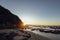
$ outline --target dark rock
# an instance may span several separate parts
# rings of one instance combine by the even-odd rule
[[[22,23],[21,19],[17,18],[19,17],[13,14],[7,9],[3,7],[0,5],[0,29],[9,29],[13,28],[11,29],[15,28],[19,28],[23,26],[23,21]]]
[[[15,35],[16,36],[20,36],[18,33],[12,32],[8,35],[6,35],[6,38],[9,40],[14,40]]]

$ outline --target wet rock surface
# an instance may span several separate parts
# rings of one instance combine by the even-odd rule
[[[0,32],[0,40],[27,40],[32,36],[30,34],[26,32],[25,34],[25,32],[21,32],[17,30],[10,31],[13,29],[9,30],[8,31],[7,30],[3,31],[5,30],[0,30],[4,32],[2,32]],[[7,31],[8,32],[5,32],[6,31]]]

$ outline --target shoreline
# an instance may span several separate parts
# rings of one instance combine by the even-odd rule
[[[30,40],[52,40],[48,38],[42,36],[29,31],[27,31],[30,35],[31,33],[31,38],[27,39]]]

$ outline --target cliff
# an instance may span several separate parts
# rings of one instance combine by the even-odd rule
[[[10,28],[8,29],[13,28],[19,28],[23,26],[23,21],[22,23],[21,19],[17,18],[19,17],[13,14],[7,9],[3,7],[0,5],[0,29],[3,29]]]

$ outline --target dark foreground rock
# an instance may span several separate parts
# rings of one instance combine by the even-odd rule
[[[18,30],[14,29],[3,29],[5,30],[0,30],[0,40],[28,40],[31,36],[29,33],[25,32],[20,32],[23,30],[18,31],[20,30],[16,29]]]

